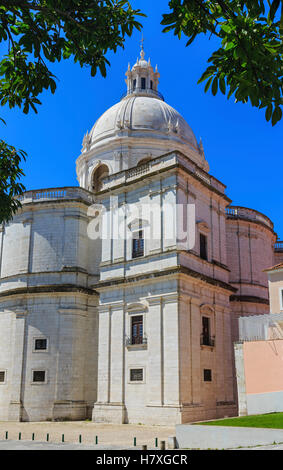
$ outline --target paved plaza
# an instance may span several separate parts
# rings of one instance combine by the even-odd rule
[[[134,425],[127,425],[99,424],[86,421],[81,422],[29,422],[25,423],[13,422],[0,422],[0,450],[92,450],[96,451],[101,450],[141,450],[143,445],[147,445],[148,450],[158,450],[156,443],[159,445],[162,440],[166,441],[166,449],[168,437],[174,436],[176,433],[175,427]],[[278,444],[257,446],[253,447],[240,447],[235,450],[283,450],[283,443]],[[79,436],[81,436],[81,442],[79,442]],[[62,435],[64,440],[62,443]]]
[[[0,424],[0,450],[9,448],[18,449],[23,448],[30,449],[34,448],[39,449],[49,449],[54,448],[62,450],[77,449],[91,449],[95,450],[112,449],[120,449],[141,448],[142,445],[147,445],[149,450],[156,448],[156,438],[158,446],[162,440],[167,442],[168,437],[175,435],[175,427],[135,425],[128,424],[128,425],[101,424],[93,423],[89,421],[73,422],[2,422]],[[6,433],[8,433],[8,440],[6,440]],[[34,441],[31,440],[34,433]],[[78,442],[81,435],[81,443]],[[62,444],[62,435],[64,440]]]

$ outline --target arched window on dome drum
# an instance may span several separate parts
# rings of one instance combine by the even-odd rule
[[[141,77],[141,89],[146,89],[146,78],[145,77]]]
[[[136,88],[136,79],[134,79],[133,82],[133,90],[137,89]]]
[[[95,192],[100,191],[102,187],[102,180],[109,175],[109,170],[107,166],[108,165],[102,164],[95,170],[92,176],[92,190]]]
[[[151,79],[150,84],[150,88],[153,89],[153,81]]]

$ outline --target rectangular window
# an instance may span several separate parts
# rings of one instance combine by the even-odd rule
[[[45,371],[33,371],[33,382],[45,382],[45,378],[46,374]]]
[[[47,339],[39,338],[37,339],[35,339],[35,350],[46,350],[47,348]]]
[[[210,318],[206,317],[202,317],[202,344],[205,345],[210,345]]]
[[[137,316],[133,316],[131,320],[131,344],[142,344],[143,342],[143,316],[141,315]]]
[[[130,369],[130,381],[133,382],[139,381],[143,381],[143,370],[142,368],[140,369]]]
[[[205,235],[201,234],[200,235],[200,257],[205,260],[207,260],[207,237]]]
[[[212,371],[209,369],[204,369],[204,381],[211,382],[212,380]]]
[[[134,79],[133,82],[133,90],[137,89],[136,88],[136,79]]]
[[[142,77],[141,78],[141,89],[146,89],[146,78]]]
[[[140,231],[134,233],[134,237],[132,241],[132,258],[136,258],[139,257],[144,256],[144,245],[143,232],[142,230],[138,230]]]
[[[153,89],[153,81],[151,79],[150,84],[150,88]]]
[[[5,381],[5,371],[0,371],[0,383],[4,383]]]

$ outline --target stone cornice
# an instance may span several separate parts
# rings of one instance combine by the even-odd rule
[[[74,285],[70,284],[62,284],[60,285],[52,285],[36,286],[20,288],[11,289],[6,291],[0,292],[0,298],[8,297],[13,296],[19,295],[44,294],[69,293],[78,293],[88,295],[97,295],[97,292],[91,289],[81,286]]]
[[[87,309],[71,308],[60,308],[59,310],[58,308],[58,313],[62,314],[63,315],[69,315],[84,316],[84,317],[88,316],[88,311]]]
[[[136,178],[128,181],[125,179],[117,184],[96,193],[98,197],[102,196],[103,194],[118,190],[122,187],[124,189],[129,186],[133,185],[149,177],[162,174],[162,173],[180,169],[213,192],[230,204],[232,200],[226,196],[224,192],[225,186],[215,178],[207,173],[198,166],[195,162],[179,151],[171,151],[160,156],[150,161],[151,165],[160,163],[165,158],[172,156],[172,163],[170,163],[165,167],[154,169],[151,171],[147,171]],[[133,167],[128,170],[124,170],[108,177],[115,176],[117,177],[124,174],[128,171],[133,170]],[[223,192],[221,191],[211,184],[211,180],[223,187]],[[182,163],[182,159],[192,165],[196,170],[190,169]],[[209,179],[207,182],[205,178]]]
[[[262,227],[272,233],[273,236],[277,237],[277,235],[272,228],[265,224],[265,223],[258,220],[249,219],[249,218],[243,216],[239,216],[235,217],[234,216],[230,216],[226,214],[226,219],[230,224],[230,222],[234,222],[238,223],[239,220],[250,224],[254,224]]]
[[[157,305],[161,303],[175,303],[178,301],[179,297],[178,293],[173,293],[169,294],[164,294],[156,296],[147,297],[146,299],[149,305]]]
[[[202,259],[199,254],[191,250],[189,251],[181,250],[176,252],[179,254],[183,254],[193,256],[193,257],[198,259],[201,263],[209,265],[214,265],[226,271],[230,272],[230,270],[227,265],[225,265],[222,263],[218,262],[218,261],[213,259],[212,261]]]
[[[216,266],[230,273],[228,266],[221,263],[216,260],[210,260],[212,261],[202,259],[199,255],[191,250],[189,251],[184,250],[180,250],[173,248],[171,248],[165,251],[155,250],[151,253],[142,257],[142,260],[148,259],[149,260],[157,256],[162,257],[174,254],[176,255],[183,254],[187,256],[192,256],[197,259],[203,264],[212,266]],[[105,267],[126,264],[137,264],[138,260],[137,257],[133,259],[125,260],[116,260],[113,262],[109,261],[101,262],[99,267]]]
[[[248,285],[253,287],[257,286],[255,287],[265,288],[263,289],[268,290],[268,286],[266,285],[261,284],[256,282],[245,281],[241,280],[230,280],[230,282],[233,286],[235,284],[244,285]]]
[[[269,305],[269,301],[270,300],[255,296],[243,295],[231,295],[230,297],[230,301],[233,302],[239,302],[256,303]]]
[[[114,286],[124,285],[150,280],[156,280],[159,278],[170,276],[187,275],[205,282],[216,287],[218,287],[231,292],[237,292],[237,289],[221,280],[212,278],[204,274],[198,272],[186,267],[182,266],[175,266],[177,267],[168,268],[161,271],[154,271],[140,275],[130,276],[126,277],[114,278],[108,280],[100,281],[92,287],[99,292],[100,290]]]
[[[29,272],[19,272],[9,276],[1,277],[0,278],[0,283],[3,281],[10,279],[22,277],[29,277],[41,275],[63,275],[67,273],[82,274],[89,276],[98,276],[98,274],[89,273],[83,268],[75,266],[73,267],[63,266],[61,270],[59,271],[51,271]]]

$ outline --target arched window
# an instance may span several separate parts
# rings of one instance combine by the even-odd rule
[[[95,192],[100,191],[102,186],[102,179],[108,176],[109,174],[109,170],[107,166],[108,165],[102,164],[94,171],[92,178],[92,190]]]
[[[134,79],[133,82],[133,90],[137,89],[136,88],[136,79]]]
[[[146,89],[146,78],[145,77],[141,77],[141,89]]]

